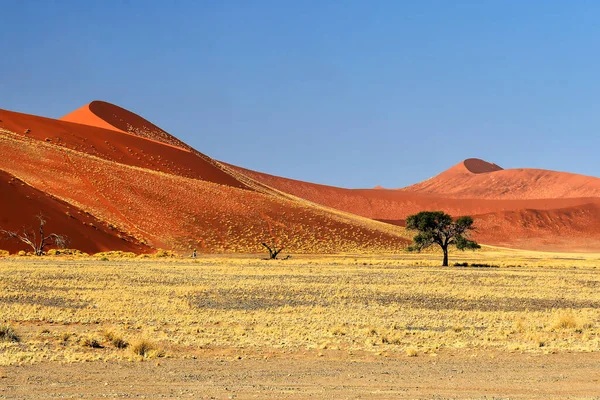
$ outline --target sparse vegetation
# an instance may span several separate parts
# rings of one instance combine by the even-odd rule
[[[452,252],[455,262],[472,264],[487,262],[500,268],[482,270],[477,268],[439,268],[439,253],[404,253],[390,257],[352,256],[299,256],[275,267],[254,257],[150,258],[117,258],[101,263],[97,257],[73,258],[22,259],[15,257],[3,259],[0,270],[2,317],[10,326],[18,327],[23,338],[19,343],[0,341],[0,364],[46,361],[118,360],[160,357],[167,348],[169,357],[182,358],[193,356],[199,351],[228,352],[279,352],[283,353],[337,351],[406,356],[407,349],[413,349],[420,355],[449,351],[478,351],[574,352],[600,350],[600,303],[597,255],[574,255],[488,250],[474,253]]]

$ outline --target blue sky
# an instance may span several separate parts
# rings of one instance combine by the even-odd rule
[[[25,0],[3,3],[0,30],[0,108],[57,118],[95,99],[109,101],[140,114],[211,157],[248,168],[297,179],[345,187],[401,187],[426,179],[468,157],[482,158],[508,168],[545,168],[598,176],[600,140],[600,1],[398,1],[241,0],[237,1],[109,1]]]

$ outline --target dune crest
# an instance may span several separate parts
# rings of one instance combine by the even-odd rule
[[[155,141],[189,150],[189,146],[152,123],[140,116],[130,111],[116,105],[103,101],[96,100],[60,118],[60,120],[72,122],[132,134]]]
[[[477,174],[488,173],[503,170],[503,168],[493,163],[488,162],[480,159],[474,158],[470,158],[463,161],[464,166],[470,173]]]
[[[504,199],[523,200],[565,198],[600,197],[600,178],[570,173],[539,169],[503,169],[495,164],[478,159],[467,159],[432,178],[416,184],[400,189],[400,191],[461,199]]]

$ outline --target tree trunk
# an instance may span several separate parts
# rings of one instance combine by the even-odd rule
[[[443,262],[442,266],[448,266],[448,249],[449,248],[445,247],[443,249]]]

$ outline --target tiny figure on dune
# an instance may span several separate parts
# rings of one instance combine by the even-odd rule
[[[197,252],[195,248],[192,255],[193,260],[194,258],[195,260],[197,256]]]

